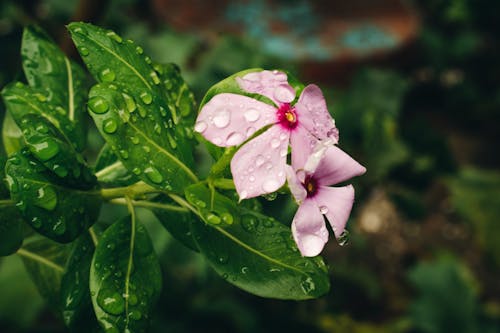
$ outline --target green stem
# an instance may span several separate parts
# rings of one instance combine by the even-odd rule
[[[134,198],[145,194],[152,193],[160,193],[164,191],[155,188],[141,181],[136,183],[129,186],[123,187],[105,189],[101,189],[101,195],[104,200],[110,200],[116,198],[121,198],[125,197]]]
[[[57,264],[35,253],[26,250],[21,248],[16,253],[21,256],[40,263],[46,266],[58,271],[62,274],[64,272],[64,268]]]
[[[173,194],[168,194],[170,198],[180,205],[192,211],[196,215],[201,217],[197,209],[196,209],[192,206],[185,200],[181,197],[177,195]]]
[[[131,200],[131,202],[134,207],[153,208],[164,210],[179,212],[188,212],[189,210],[183,207],[175,206],[176,205],[157,203],[158,202],[153,202],[142,200],[139,201]],[[120,198],[116,198],[118,199],[113,199],[108,202],[112,204],[123,205],[128,205],[128,203],[126,199]]]
[[[95,177],[96,176],[98,180],[102,180],[103,177],[106,176],[114,171],[119,168],[123,166],[122,162],[120,161],[118,161],[102,169],[95,173]]]
[[[95,247],[96,245],[97,247],[98,242],[98,238],[93,227],[90,227],[88,230],[89,233],[91,237],[93,243]]]
[[[7,199],[5,200],[0,200],[0,206],[11,206],[15,205],[15,202],[13,200]]]
[[[132,204],[132,200],[128,197],[126,197],[127,205],[129,212],[131,216],[131,228],[130,247],[130,251],[129,256],[126,276],[125,283],[125,294],[126,300],[125,304],[126,326],[128,328],[129,321],[128,302],[130,283],[130,279],[132,271],[133,261],[133,255],[135,243],[136,221],[135,210]]]
[[[236,152],[236,147],[232,147],[226,149],[223,154],[215,164],[213,164],[210,170],[210,177],[215,178],[217,178],[218,175],[222,174],[227,167],[230,163],[232,158]]]

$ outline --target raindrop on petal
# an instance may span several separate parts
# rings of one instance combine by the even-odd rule
[[[219,109],[214,116],[213,121],[214,125],[219,128],[224,128],[228,126],[230,122],[230,112],[224,108],[223,109]]]
[[[258,120],[260,116],[260,112],[258,110],[254,109],[247,109],[249,110],[245,111],[244,116],[245,120],[249,122],[254,122]]]

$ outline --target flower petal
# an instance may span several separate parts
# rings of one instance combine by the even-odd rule
[[[354,200],[354,189],[352,185],[348,185],[343,187],[332,187],[320,186],[319,190],[314,199],[318,206],[320,211],[325,214],[337,238],[341,235],[344,230],[352,208]]]
[[[280,126],[272,126],[268,130],[244,145],[236,152],[231,162],[231,170],[236,189],[241,199],[249,198],[274,192],[280,188],[285,182],[285,171],[287,151],[289,139],[289,132],[282,130]]]
[[[264,71],[249,73],[240,78],[236,78],[240,88],[250,93],[256,93],[267,97],[273,101],[276,105],[280,105],[283,103],[289,103],[293,101],[295,97],[295,91],[288,83],[286,74],[275,70],[273,71],[264,70]]]
[[[297,171],[303,169],[309,156],[318,142],[318,140],[308,131],[304,127],[299,124],[291,133],[290,137],[291,147],[291,163],[293,168]]]
[[[314,172],[315,177],[321,185],[327,186],[336,184],[362,174],[366,172],[366,169],[351,157],[336,146],[329,146],[322,159]]]
[[[327,228],[326,228],[323,216],[320,212],[318,207],[314,201],[306,199],[299,207],[294,217],[291,227],[294,239],[302,255],[310,257],[318,255],[322,250],[329,237]]]
[[[319,139],[324,139],[328,138],[333,139],[337,143],[339,138],[339,134],[334,121],[328,111],[324,97],[319,87],[312,84],[305,87],[301,94],[299,99],[295,106],[302,124],[310,132]]]
[[[194,129],[205,137],[209,141],[218,146],[225,147],[239,145],[264,126],[275,122],[276,109],[272,106],[246,96],[228,93],[223,93],[215,96],[207,103],[203,107],[198,116]]]
[[[288,165],[286,165],[286,174],[288,186],[296,202],[300,205],[306,197],[307,193],[304,187],[299,179],[296,174],[293,168]]]

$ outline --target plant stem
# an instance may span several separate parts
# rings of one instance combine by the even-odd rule
[[[135,207],[154,208],[171,211],[182,212],[187,212],[190,211],[186,208],[173,205],[169,204],[164,204],[160,203],[141,200],[140,201],[130,200],[133,206]],[[124,205],[128,205],[128,201],[126,199],[120,198],[116,198],[118,199],[113,199],[109,201],[109,202],[113,204]]]
[[[13,200],[7,199],[5,200],[0,200],[0,206],[11,206],[15,205],[15,202]]]
[[[60,272],[64,272],[64,268],[57,264],[39,255],[26,250],[21,248],[16,253],[21,256],[40,263],[47,266]]]
[[[130,282],[130,277],[132,272],[133,260],[133,256],[135,243],[136,221],[135,210],[132,204],[132,200],[128,197],[125,197],[127,204],[128,209],[131,216],[131,229],[130,246],[130,250],[128,263],[126,276],[125,283],[125,290],[126,300],[125,305],[126,323],[126,327],[128,327],[129,320],[128,303],[129,292]]]
[[[169,197],[177,203],[182,206],[190,210],[195,214],[201,217],[198,211],[186,201],[181,197],[177,195],[173,194],[169,194]]]
[[[155,188],[141,181],[136,183],[129,186],[123,187],[105,189],[101,189],[101,195],[104,200],[110,200],[116,198],[122,198],[124,197],[135,198],[135,197],[150,193],[160,193],[164,191]]]
[[[98,238],[93,227],[90,227],[88,230],[89,233],[91,237],[93,243],[95,247],[96,245],[97,247],[98,242]]]

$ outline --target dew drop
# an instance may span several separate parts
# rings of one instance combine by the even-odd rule
[[[105,289],[100,290],[97,296],[97,302],[102,309],[108,313],[114,315],[118,315],[122,313],[125,309],[125,302],[122,296],[117,292],[110,289],[103,288]]]
[[[323,214],[327,214],[329,210],[328,211],[328,207],[324,206],[320,206],[319,209],[320,209],[320,213]]]
[[[315,283],[313,281],[311,277],[306,277],[308,278],[303,279],[300,284],[303,291],[306,295],[310,294],[312,292],[316,289]]]
[[[142,92],[139,96],[144,103],[148,105],[152,103],[153,99],[151,94],[147,92]]]
[[[124,159],[128,159],[129,156],[128,151],[124,150],[120,150],[119,152],[120,156]]]
[[[125,101],[126,105],[127,111],[131,113],[135,111],[137,107],[133,98],[130,96],[124,93],[122,95]]]
[[[248,214],[246,214],[241,217],[241,222],[242,228],[246,231],[251,233],[255,232],[259,222],[257,218],[255,216]]]
[[[142,47],[138,46],[135,48],[137,54],[141,55],[144,52]]]
[[[85,57],[85,56],[89,55],[89,50],[85,47],[81,47],[79,50],[81,55]]]
[[[229,256],[226,254],[221,254],[223,255],[219,255],[217,259],[219,263],[223,264],[227,264],[229,260]]]
[[[260,112],[258,110],[254,109],[249,109],[244,113],[244,117],[247,122],[254,122],[258,120],[260,116]]]
[[[221,218],[215,214],[214,213],[210,213],[206,215],[206,219],[208,223],[212,224],[216,224],[216,225],[221,223]]]
[[[268,193],[276,191],[280,186],[280,184],[274,179],[268,179],[263,183],[262,188],[264,191]]]
[[[338,244],[341,246],[343,246],[348,245],[350,236],[350,234],[348,230],[344,230],[337,239]]]
[[[115,133],[118,127],[118,125],[116,121],[114,119],[110,118],[111,119],[106,119],[103,123],[103,131],[108,134],[112,134]]]
[[[232,215],[228,213],[222,213],[221,216],[222,221],[225,223],[230,225],[233,224],[234,219]]]
[[[203,133],[207,128],[208,126],[206,122],[202,121],[199,121],[195,124],[194,129],[195,131],[199,133]]]
[[[224,128],[228,126],[230,122],[230,113],[227,109],[223,108],[224,109],[219,109],[214,116],[213,121],[214,125],[218,128]]]
[[[41,219],[35,216],[36,217],[33,217],[31,221],[31,225],[35,228],[40,228],[42,224]]]
[[[140,140],[137,136],[134,136],[130,137],[130,139],[133,144],[137,144],[141,141]]]
[[[43,186],[45,187],[40,187],[37,192],[37,196],[34,203],[35,205],[44,209],[50,211],[54,210],[57,205],[57,195],[55,191],[52,187],[48,186]]]
[[[142,171],[141,172],[140,168],[136,167],[132,169],[132,172],[136,175],[140,175]]]
[[[160,84],[161,81],[160,80],[156,72],[152,71],[150,74],[151,79],[152,79],[154,84],[156,85]]]
[[[234,133],[229,134],[226,140],[226,145],[230,146],[234,146],[239,144],[244,141],[245,137],[240,133],[236,132],[232,132]]]
[[[154,167],[153,166],[149,166],[144,170],[144,174],[146,175],[148,179],[154,183],[158,184],[162,182],[163,181],[163,177],[159,171]]]
[[[97,114],[102,114],[108,111],[109,107],[106,101],[100,97],[96,96],[91,98],[88,103],[89,107],[91,111]]]
[[[106,34],[107,36],[111,38],[118,43],[122,43],[122,41],[123,41],[121,37],[114,32],[112,31],[108,31]]]
[[[140,311],[136,310],[132,310],[131,312],[130,310],[129,316],[131,319],[136,320],[140,320],[142,317],[142,313]]]
[[[174,138],[170,133],[167,133],[167,138],[172,149],[176,149],[177,147],[177,142]]]
[[[61,218],[59,218],[55,223],[52,229],[53,232],[57,235],[61,235],[65,233],[66,231],[66,225],[65,221]]]
[[[47,161],[57,155],[60,149],[59,145],[54,139],[50,138],[46,138],[38,143],[33,144],[29,147],[31,152],[42,162]]]
[[[243,274],[247,274],[249,272],[249,268],[247,266],[243,266],[241,269],[241,273]]]
[[[280,140],[276,139],[278,138],[273,138],[271,141],[271,147],[275,149],[279,147],[280,145]]]
[[[286,85],[281,85],[277,87],[276,87],[273,94],[275,99],[280,102],[284,103],[288,103],[292,102],[295,97],[295,93],[294,89],[290,86]]]
[[[105,68],[104,71],[103,69],[99,75],[100,79],[104,82],[110,82],[114,81],[116,76],[114,72],[110,69],[109,68]]]
[[[256,158],[255,163],[257,167],[258,167],[262,166],[265,162],[265,158],[261,155],[258,155]]]

